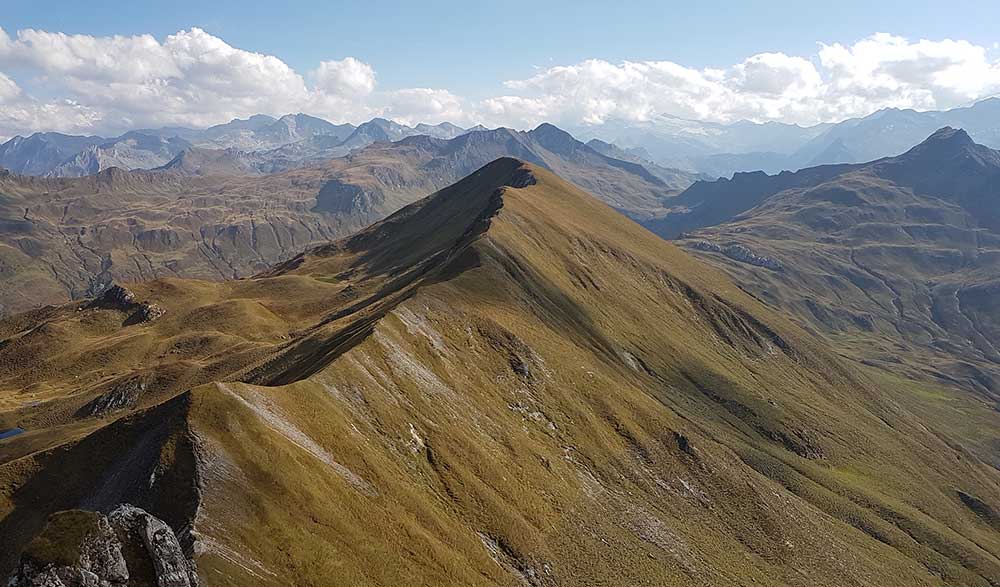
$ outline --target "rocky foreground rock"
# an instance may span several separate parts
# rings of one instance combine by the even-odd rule
[[[123,504],[106,516],[97,512],[78,510],[63,511],[52,515],[47,526],[29,545],[22,555],[18,568],[9,580],[6,587],[109,587],[128,586],[193,587],[199,584],[193,562],[186,557],[173,530],[161,520],[134,506]]]

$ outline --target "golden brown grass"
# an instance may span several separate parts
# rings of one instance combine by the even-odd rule
[[[988,585],[1000,575],[1000,534],[962,502],[958,489],[992,505],[1000,502],[1000,474],[950,439],[921,404],[899,401],[900,384],[872,378],[711,269],[544,170],[501,159],[455,186],[349,239],[315,251],[254,279],[222,284],[166,280],[135,287],[141,298],[168,305],[168,315],[153,324],[125,327],[67,306],[48,316],[48,330],[0,349],[0,357],[36,357],[5,363],[4,396],[25,396],[17,386],[48,386],[49,410],[83,401],[73,386],[76,375],[162,369],[183,362],[185,375],[146,395],[128,418],[90,423],[97,431],[39,424],[4,444],[4,520],[63,506],[81,482],[107,483],[103,473],[126,461],[111,448],[142,445],[157,421],[167,428],[142,461],[158,473],[151,486],[145,465],[125,468],[114,484],[122,499],[146,500],[173,515],[165,496],[197,486],[197,513],[190,514],[205,584],[394,585]],[[34,481],[90,456],[102,469],[85,473],[69,468],[74,483],[26,496]],[[40,410],[24,407],[25,423],[41,422]],[[22,333],[25,320],[3,332]]]

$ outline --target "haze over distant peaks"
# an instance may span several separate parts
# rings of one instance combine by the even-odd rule
[[[169,127],[131,131],[115,138],[77,137],[51,133],[36,133],[27,138],[17,137],[0,146],[0,166],[20,174],[71,177],[93,174],[113,166],[125,169],[153,169],[166,165],[183,150],[191,147],[241,151],[255,173],[271,173],[314,161],[338,157],[376,142],[390,142],[414,135],[425,135],[446,139],[454,138],[467,131],[448,122],[435,125],[419,124],[413,128],[385,119],[374,119],[357,127],[351,124],[334,124],[319,118],[299,113],[276,118],[266,115],[256,115],[203,129]]]
[[[760,170],[771,173],[833,163],[859,163],[901,153],[943,126],[963,127],[974,139],[985,145],[1000,149],[1000,98],[988,98],[969,106],[943,111],[916,111],[891,108],[880,110],[866,117],[808,127],[772,122],[761,124],[745,121],[730,124],[710,123],[665,116],[641,123],[610,121],[602,125],[568,128],[577,136],[611,141],[624,148],[642,148],[659,164],[698,172],[713,176],[731,176],[734,172]]]

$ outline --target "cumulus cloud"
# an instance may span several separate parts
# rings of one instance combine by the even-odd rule
[[[26,95],[17,83],[0,71],[0,139],[6,140],[11,137],[16,129],[50,129],[52,120],[60,120],[60,129],[70,132],[85,133],[92,129],[99,116],[96,112],[70,100],[64,100],[47,103],[39,102]]]
[[[6,102],[0,135],[43,129],[78,131],[82,125],[94,132],[112,133],[138,127],[165,125],[206,126],[258,113],[279,114],[301,111],[323,116],[335,122],[356,122],[388,112],[403,119],[422,113],[431,118],[461,114],[457,98],[442,90],[418,89],[376,93],[376,74],[370,65],[352,57],[322,61],[306,78],[277,57],[232,47],[222,39],[195,27],[166,37],[162,42],[150,35],[96,37],[25,29],[12,36],[0,28],[0,69],[11,68],[32,72],[34,84],[45,88],[48,94],[62,96],[62,100],[42,104],[24,95],[9,76],[0,77],[0,101],[20,96],[16,111]]]
[[[351,57],[338,61],[322,61],[314,73],[317,90],[328,93],[356,96],[365,96],[374,91],[376,82],[374,69],[369,65]]]
[[[374,67],[354,57],[326,60],[302,74],[275,56],[240,49],[201,29],[182,30],[161,40],[149,35],[95,37],[27,29],[12,34],[0,29],[0,136],[42,130],[109,134],[137,127],[167,125],[206,126],[258,113],[306,112],[337,122],[359,122],[378,115],[411,124],[446,122],[525,128],[547,121],[568,125],[596,125],[610,120],[645,121],[664,115],[725,122],[743,119],[809,124],[866,115],[882,107],[949,108],[1000,93],[1000,66],[993,50],[961,40],[912,40],[880,33],[850,44],[819,44],[814,55],[799,56],[773,52],[753,55],[725,68],[693,68],[669,60],[611,62],[595,59],[543,69],[526,78],[504,82],[498,95],[472,102],[444,88],[379,89]]]
[[[235,48],[200,29],[195,28],[168,36],[162,43],[149,35],[101,37],[46,32],[29,29],[18,31],[15,39],[0,30],[0,64],[29,69],[39,74],[41,84],[66,93],[68,97],[101,112],[103,127],[118,128],[156,124],[182,124],[205,125],[246,113],[279,111],[306,102],[309,93],[303,78],[278,58]]]
[[[421,122],[438,122],[447,121],[455,123],[461,123],[468,122],[462,99],[446,90],[426,88],[410,88],[389,92],[386,97],[387,103],[381,115],[409,125],[414,125]]]
[[[832,98],[852,101],[861,98],[889,105],[932,108],[970,101],[1000,91],[1000,63],[989,60],[986,48],[963,41],[945,40],[936,42],[924,40],[912,43],[901,37],[885,34],[876,34],[849,47],[838,44],[823,45],[819,53],[819,61],[830,74]]]
[[[669,61],[626,62],[614,64],[601,60],[588,60],[575,65],[552,67],[525,79],[505,82],[512,95],[486,100],[481,109],[495,120],[519,120],[529,123],[551,120],[567,123],[598,124],[610,119],[645,121],[662,114],[724,122],[743,119],[759,121],[774,120],[810,124],[862,116],[884,107],[928,109],[950,108],[1000,93],[1000,63],[990,58],[986,48],[963,41],[912,41],[881,32],[851,45],[823,44],[811,59],[779,53],[759,53],[725,69],[695,69]]]
[[[20,87],[12,79],[0,72],[0,104],[4,104],[20,97],[21,93]]]

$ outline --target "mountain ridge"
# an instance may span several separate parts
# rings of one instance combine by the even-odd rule
[[[987,585],[1000,569],[1000,535],[966,503],[997,503],[997,474],[856,369],[736,284],[544,168],[503,157],[352,237],[320,247],[251,279],[218,283],[170,278],[128,285],[132,294],[50,308],[0,321],[0,387],[23,391],[1,416],[15,416],[26,431],[0,443],[0,531],[16,548],[0,552],[0,571],[12,569],[15,555],[54,511],[74,507],[104,510],[126,500],[171,525],[206,584],[364,583],[389,586],[405,581],[440,585],[679,584],[844,585]],[[162,308],[155,320],[125,324],[138,299]]]

